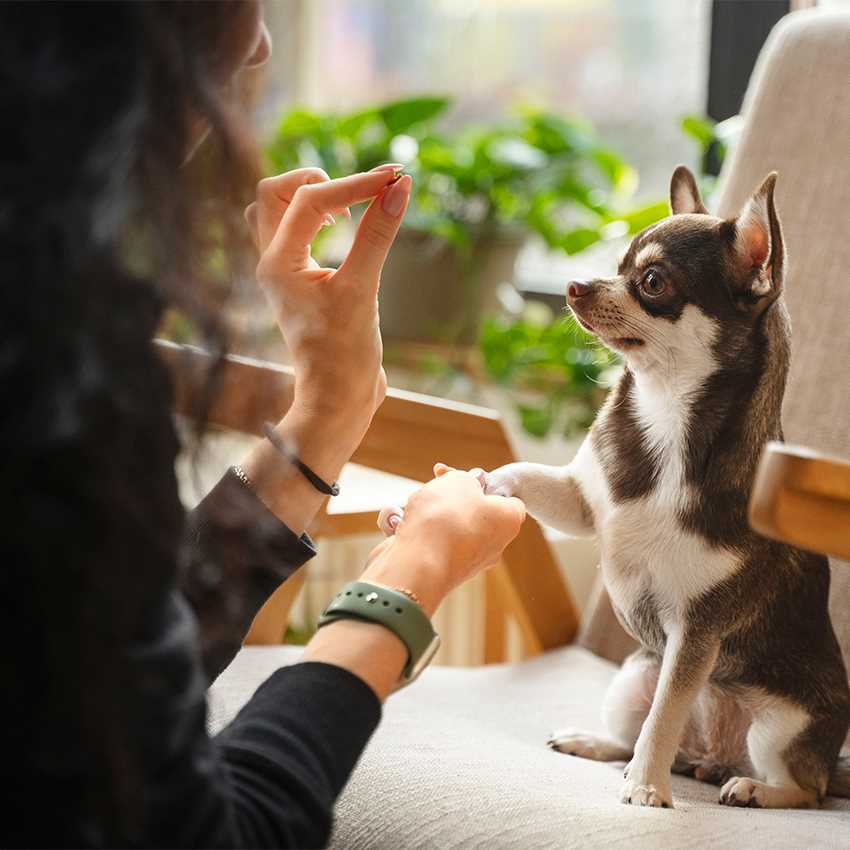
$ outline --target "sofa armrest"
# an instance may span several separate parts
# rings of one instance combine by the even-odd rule
[[[806,448],[772,442],[767,445],[759,466],[749,506],[749,517],[752,528],[765,536],[824,554],[850,559],[850,462],[821,455]]]

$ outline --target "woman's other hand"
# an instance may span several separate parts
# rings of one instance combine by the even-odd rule
[[[525,507],[519,499],[484,495],[480,471],[461,472],[439,464],[434,468],[437,477],[412,495],[404,509],[389,509],[382,512],[379,520],[384,531],[394,534],[373,552],[362,579],[409,588],[419,596],[427,613],[432,614],[449,591],[498,561],[506,546],[516,537],[525,518]]]
[[[395,178],[400,166],[389,166],[331,181],[321,169],[301,169],[259,182],[256,201],[245,212],[260,254],[256,277],[268,298],[291,355],[296,373],[295,404],[311,416],[318,414],[346,419],[361,438],[386,391],[386,379],[381,365],[382,347],[378,321],[377,296],[382,268],[409,201],[411,177]],[[348,214],[349,205],[373,199],[361,220],[351,250],[339,269],[321,269],[313,258],[309,247],[322,227],[333,222],[335,216]]]

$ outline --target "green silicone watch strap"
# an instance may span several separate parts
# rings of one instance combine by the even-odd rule
[[[420,607],[401,592],[379,585],[367,582],[355,581],[342,588],[332,599],[319,619],[318,626],[321,627],[337,619],[352,618],[380,624],[394,632],[407,647],[409,656],[402,676],[405,680],[410,678],[418,661],[433,643],[436,635],[429,618]]]

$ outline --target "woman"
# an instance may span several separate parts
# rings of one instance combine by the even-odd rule
[[[221,3],[5,4],[0,12],[0,95],[7,126],[0,195],[3,289],[0,317],[0,385],[5,493],[3,544],[4,815],[0,829],[4,845],[318,846],[328,838],[333,804],[379,719],[381,702],[398,683],[410,653],[396,633],[376,623],[341,618],[320,629],[299,664],[280,670],[263,685],[234,722],[214,740],[205,734],[205,686],[233,657],[254,614],[270,592],[314,552],[304,531],[324,497],[319,485],[333,481],[358,444],[385,392],[376,301],[380,270],[407,204],[411,178],[396,179],[392,166],[334,181],[311,169],[261,181],[246,217],[260,254],[257,277],[273,308],[296,369],[295,402],[266,441],[220,483],[187,521],[178,502],[173,464],[179,446],[172,423],[170,383],[149,342],[168,307],[179,306],[215,346],[222,336],[203,290],[189,285],[211,267],[204,252],[210,233],[238,244],[231,213],[240,202],[247,146],[227,102],[242,69],[264,62],[270,48],[257,0]],[[362,578],[407,594],[429,617],[449,590],[495,560],[523,522],[521,502],[484,496],[474,475],[438,467],[440,476],[412,497],[394,536],[374,552]],[[351,252],[337,272],[319,270],[310,257],[309,244],[327,218],[372,198]],[[225,158],[209,197],[184,163],[209,129]],[[307,471],[302,473],[271,442],[292,446]]]

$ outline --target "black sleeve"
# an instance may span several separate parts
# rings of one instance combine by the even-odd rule
[[[359,677],[334,665],[307,662],[280,669],[264,682],[228,727],[211,739],[206,732],[205,684],[198,668],[194,616],[180,593],[172,593],[165,601],[146,639],[126,655],[133,699],[127,706],[145,773],[143,826],[132,842],[144,846],[201,847],[323,847],[329,838],[335,801],[379,721],[381,710],[377,696]],[[155,681],[166,687],[157,694],[137,683]]]
[[[329,838],[335,802],[380,718],[380,704],[374,693],[360,678],[341,668],[323,663],[302,663],[277,671],[261,686],[233,723],[216,738],[232,780],[234,796],[243,821],[242,840],[247,846],[292,847],[324,846]],[[264,809],[272,801],[269,812]]]
[[[260,499],[230,470],[188,517],[181,568],[181,586],[198,619],[203,667],[209,683],[230,663],[238,651],[256,613],[278,586],[316,553],[313,543],[306,534],[299,537],[270,512]]]

